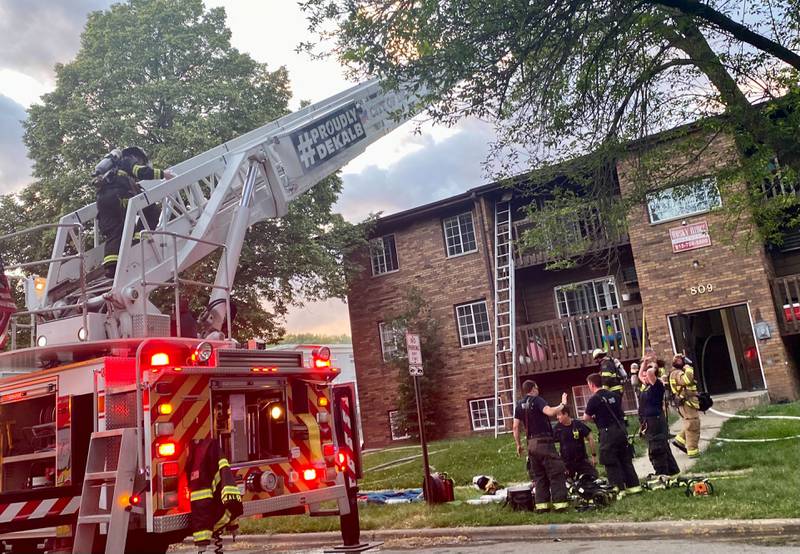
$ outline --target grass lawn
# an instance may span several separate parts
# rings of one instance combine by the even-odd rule
[[[600,511],[537,515],[524,512],[514,512],[499,505],[467,505],[464,500],[479,496],[479,492],[470,487],[473,475],[491,474],[503,484],[527,481],[524,460],[516,457],[511,434],[499,438],[485,437],[435,442],[429,446],[431,464],[436,470],[448,472],[456,484],[457,502],[431,507],[421,503],[383,506],[369,505],[359,507],[362,529],[445,527],[600,521],[641,521],[665,519],[753,519],[797,516],[797,492],[800,488],[800,473],[797,469],[800,452],[800,439],[763,443],[732,443],[714,442],[698,460],[691,474],[751,469],[747,474],[711,479],[717,493],[710,497],[686,498],[683,489],[655,491],[623,499]],[[419,448],[409,447],[365,454],[364,459],[366,474],[360,485],[363,490],[419,487],[422,479],[421,460],[416,458],[400,465],[381,468],[385,463],[420,454]],[[327,531],[339,530],[337,517],[310,518],[306,515],[242,520],[242,530],[249,533]],[[725,423],[719,436],[727,438],[778,438],[800,434],[800,420],[755,420],[733,419]],[[785,415],[800,416],[800,401],[791,404],[764,406],[746,412],[759,415]],[[646,451],[638,446],[640,455]]]

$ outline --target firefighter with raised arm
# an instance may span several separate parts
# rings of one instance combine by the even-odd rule
[[[672,443],[675,447],[684,452],[691,458],[699,456],[699,442],[700,430],[699,407],[697,384],[694,377],[694,369],[687,361],[686,357],[680,353],[676,353],[673,359],[672,368],[669,374],[669,386],[674,404],[678,411],[683,423],[682,430]]]
[[[522,455],[522,446],[520,440],[520,422],[526,427],[528,454],[528,470],[535,487],[535,508],[537,512],[545,512],[550,510],[563,511],[569,507],[566,480],[566,467],[555,447],[555,439],[550,419],[558,414],[565,407],[567,399],[566,393],[562,393],[561,403],[556,406],[548,406],[547,402],[540,396],[537,384],[533,381],[527,379],[522,386],[522,390],[525,395],[524,399],[517,404],[514,415],[513,432],[518,455]]]
[[[93,176],[97,187],[96,200],[98,213],[97,224],[105,242],[103,264],[106,277],[114,278],[124,226],[128,200],[144,191],[138,181],[145,180],[169,179],[173,177],[171,171],[153,168],[144,150],[137,146],[130,146],[121,150],[115,149],[108,153],[96,167]],[[142,210],[149,229],[155,229],[160,215],[158,207],[152,203]],[[140,220],[136,227],[136,237],[144,227]]]

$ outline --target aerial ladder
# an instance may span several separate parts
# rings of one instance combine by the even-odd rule
[[[27,277],[25,295],[30,324],[33,347],[0,353],[0,371],[9,377],[0,380],[0,430],[8,440],[0,442],[0,544],[29,551],[43,539],[61,551],[67,546],[75,554],[96,550],[98,537],[105,534],[105,553],[135,551],[141,543],[156,551],[186,535],[188,491],[180,488],[188,451],[198,440],[213,439],[225,448],[242,495],[244,516],[307,512],[311,515],[326,515],[325,503],[336,502],[345,546],[360,549],[356,486],[361,467],[354,388],[332,382],[337,373],[326,347],[309,352],[246,351],[231,342],[230,294],[248,228],[263,220],[285,216],[292,202],[415,114],[424,91],[411,87],[387,90],[375,79],[299,110],[169,168],[173,179],[141,182],[142,192],[128,200],[115,275],[110,280],[102,275],[104,244],[97,225],[97,204],[91,204],[63,216],[58,223],[12,234],[14,238],[56,228],[51,258],[6,267],[17,270],[47,264],[47,278]],[[170,318],[150,298],[155,289],[174,287],[176,321],[181,286],[211,286],[210,300],[201,319],[202,336],[195,338],[170,337]],[[214,283],[193,282],[185,273],[201,261],[213,266]],[[11,440],[20,421],[38,435],[12,447]],[[151,205],[160,206],[160,220],[150,230],[142,211]],[[0,308],[11,302],[8,286],[1,282]],[[73,534],[64,538],[57,533],[73,524]]]
[[[129,199],[116,272],[113,279],[91,279],[101,265],[104,246],[97,227],[97,207],[95,202],[60,218],[44,288],[37,295],[27,294],[29,310],[43,315],[35,333],[37,346],[137,337],[169,335],[169,315],[162,313],[149,299],[152,290],[167,283],[176,287],[176,304],[181,272],[220,250],[212,292],[203,323],[208,333],[229,334],[229,297],[247,229],[258,221],[285,216],[293,200],[361,154],[367,147],[414,115],[421,92],[410,87],[387,91],[375,80],[353,87],[326,100],[308,106],[169,168],[175,177],[167,181],[142,181],[143,192]],[[136,235],[137,221],[145,222],[142,210],[150,204],[160,204],[161,214],[157,227]],[[84,250],[84,238],[91,232],[90,247]]]

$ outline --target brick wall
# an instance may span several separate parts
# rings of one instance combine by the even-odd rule
[[[633,209],[629,216],[631,246],[634,254],[651,344],[660,355],[668,356],[672,349],[667,315],[747,303],[754,321],[767,321],[772,331],[772,338],[757,342],[767,387],[773,400],[798,398],[798,385],[796,367],[781,338],[769,284],[772,267],[762,245],[756,240],[745,246],[746,225],[740,225],[733,235],[734,241],[724,239],[731,233],[722,229],[723,215],[716,213],[708,213],[653,225],[649,223],[646,206],[642,205]],[[736,150],[728,137],[716,137],[697,160],[691,160],[683,144],[667,144],[660,147],[663,156],[658,172],[649,182],[659,183],[663,186],[682,179],[714,173],[731,161]],[[704,220],[708,222],[712,246],[679,253],[672,252],[669,229]],[[641,166],[635,156],[618,165],[620,187],[624,195],[633,193],[641,185]],[[690,295],[690,286],[712,283],[713,292]],[[692,267],[695,260],[700,267]]]
[[[362,274],[352,282],[348,299],[355,361],[365,443],[371,447],[389,444],[391,440],[388,412],[396,408],[397,371],[383,362],[378,323],[394,318],[402,308],[405,292],[412,287],[420,289],[430,306],[432,316],[439,322],[446,366],[440,386],[447,391],[450,417],[440,423],[448,436],[466,435],[472,433],[467,400],[493,396],[493,343],[461,348],[455,315],[455,306],[469,301],[486,300],[490,324],[493,328],[493,298],[485,251],[486,246],[479,207],[470,200],[460,206],[414,219],[381,226],[378,235],[394,233],[399,264],[399,271],[372,277],[368,258],[364,260]],[[466,211],[472,211],[478,251],[451,258],[446,256],[442,219]]]

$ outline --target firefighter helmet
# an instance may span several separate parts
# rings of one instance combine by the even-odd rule
[[[599,357],[607,355],[605,351],[599,348],[594,349],[592,353],[592,358],[596,361]]]
[[[141,165],[148,165],[149,160],[147,155],[145,151],[141,148],[137,146],[129,146],[122,150],[122,158],[133,158]]]

